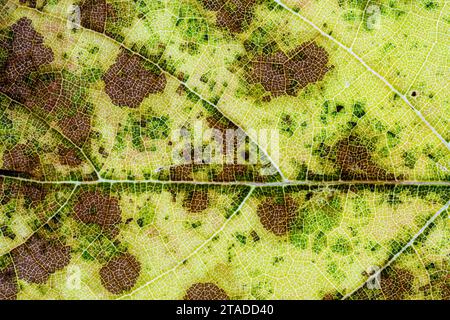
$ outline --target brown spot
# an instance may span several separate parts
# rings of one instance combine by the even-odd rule
[[[166,79],[163,73],[159,75],[144,68],[143,62],[140,57],[134,54],[130,54],[125,51],[121,51],[116,61],[103,76],[105,83],[105,89],[114,104],[120,106],[126,106],[134,108],[138,107],[148,95],[164,91],[166,84]]]
[[[238,127],[228,119],[224,118],[217,119],[216,117],[210,116],[206,118],[206,120],[209,127],[216,130],[214,138],[217,143],[222,146],[222,155],[233,155],[235,162],[237,161],[237,152],[240,145],[245,137],[244,133],[238,131]],[[227,137],[227,130],[234,135]],[[228,143],[230,148],[232,150],[228,150]],[[233,140],[228,142],[227,141],[233,139]]]
[[[340,176],[342,180],[395,180],[395,176],[393,174],[387,173],[385,169],[381,168],[375,163],[372,160],[372,158],[366,146],[364,146],[358,138],[354,136],[350,136],[350,137],[339,142],[337,146],[336,162],[342,171]]]
[[[229,297],[225,291],[214,283],[195,283],[188,288],[184,297],[184,300],[229,300]]]
[[[244,27],[248,26],[251,22],[253,18],[253,9],[256,4],[257,0],[203,0],[204,7],[209,10],[213,11],[217,11],[217,18],[216,25],[224,29],[228,30],[233,33],[239,33],[243,31]]]
[[[119,231],[116,225],[121,223],[121,211],[118,200],[117,198],[110,196],[99,191],[84,191],[79,197],[77,202],[74,207],[74,212],[77,219],[84,223],[93,223],[98,225],[113,238],[117,235]]]
[[[177,87],[176,92],[177,94],[181,96],[185,93],[186,93],[186,87],[182,84],[181,84]]]
[[[183,207],[187,208],[188,212],[195,213],[203,211],[208,208],[209,202],[207,189],[206,191],[202,190],[195,190],[190,192],[184,200],[183,205]]]
[[[39,284],[45,283],[50,275],[68,265],[70,261],[70,247],[62,245],[61,243],[55,240],[53,241],[45,239],[39,235],[35,234],[28,239],[25,243],[16,248],[11,252],[18,275],[18,277],[27,281]]]
[[[396,268],[389,268],[388,272],[386,269],[381,273],[381,290],[383,298],[387,300],[400,300],[404,299],[407,295],[411,293],[414,277],[410,271],[402,269]]]
[[[273,233],[278,236],[282,236],[288,233],[290,226],[295,219],[298,206],[296,202],[289,196],[286,196],[280,200],[272,198],[268,198],[258,205],[257,212],[262,225],[267,230]]]
[[[234,123],[229,120],[225,118],[222,118],[218,119],[214,116],[210,116],[206,118],[209,127],[222,131],[225,131],[229,129],[235,130],[239,129],[238,128]]]
[[[71,167],[75,167],[81,165],[82,161],[78,156],[78,155],[75,149],[62,146],[61,145],[58,149],[58,154],[60,163],[63,165],[67,165]]]
[[[223,167],[222,171],[217,174],[213,179],[214,181],[223,182],[231,182],[240,180],[239,177],[243,177],[244,176],[248,173],[249,167],[248,165],[236,164],[224,164]]]
[[[441,299],[444,300],[450,300],[450,277],[447,275],[445,279],[442,283],[440,283],[438,287],[440,288],[441,294]]]
[[[20,0],[20,3],[24,4],[28,4],[28,7],[32,8],[36,8],[37,0]]]
[[[129,290],[133,288],[140,274],[141,268],[140,262],[136,258],[130,254],[127,253],[113,258],[105,265],[101,268],[100,273],[101,282],[104,287],[110,292],[114,294],[119,294]]]
[[[258,234],[255,230],[252,230],[250,234],[250,237],[251,235],[253,241],[256,242],[260,240],[260,238]]]
[[[0,90],[12,98],[22,103],[27,107],[44,115],[44,117],[58,113],[63,113],[63,117],[58,124],[64,134],[73,142],[78,145],[82,145],[89,135],[90,129],[90,117],[82,113],[83,110],[74,110],[72,98],[78,89],[73,84],[65,85],[60,74],[50,74],[54,78],[50,81],[45,81],[39,78],[31,81],[28,79],[31,74],[38,71],[39,67],[53,62],[54,56],[51,49],[43,45],[43,37],[33,29],[31,20],[27,18],[22,18],[10,27],[13,34],[12,41],[1,43],[2,47],[6,48],[8,52],[8,57],[4,68],[0,69]],[[67,110],[73,111],[74,115],[67,115]]]
[[[228,182],[248,180],[256,182],[263,182],[267,181],[267,178],[257,172],[259,166],[242,164],[222,164],[222,170],[212,175],[211,180],[217,182]],[[171,166],[170,169],[170,181],[194,181],[193,175],[194,171],[204,169],[208,170],[211,168],[206,164],[201,164],[189,163],[187,164]]]
[[[331,300],[337,300],[336,296],[335,295],[331,293],[329,293],[325,294],[322,298],[322,300],[330,301]]]
[[[58,124],[61,129],[62,133],[71,141],[76,145],[81,146],[85,143],[89,136],[91,127],[91,121],[89,116],[81,112],[78,112],[74,115],[70,116],[68,115],[61,119]]]
[[[48,191],[47,187],[45,185],[33,183],[28,183],[22,185],[20,190],[26,200],[30,202],[29,207],[36,206],[36,205],[44,201],[47,195]]]
[[[86,105],[80,103],[80,93],[82,93],[81,88],[86,86],[87,84],[82,81],[73,79],[66,80],[59,71],[53,73],[45,73],[32,82],[33,91],[33,95],[27,98],[25,104],[27,107],[36,111],[43,115],[43,117],[48,117],[48,115],[57,115],[66,117],[68,114],[72,114],[78,111],[86,111]]]
[[[108,152],[106,152],[105,148],[102,146],[100,146],[98,150],[99,154],[102,155],[103,158],[107,158],[109,156]]]
[[[256,182],[265,182],[267,178],[265,176],[261,175],[257,172],[258,170],[258,166],[251,165],[237,164],[225,164],[221,167],[224,168],[216,175],[212,179],[213,181],[222,182],[228,182],[248,180]]]
[[[401,300],[405,299],[407,295],[412,293],[414,278],[413,274],[409,271],[404,269],[388,267],[381,272],[380,282],[381,290],[375,290],[366,288],[365,286],[357,290],[350,298],[354,300],[374,300],[372,299],[381,300]],[[369,276],[364,271],[364,275]]]
[[[305,42],[295,49],[287,53],[279,51],[271,55],[257,55],[251,62],[251,69],[248,74],[248,81],[251,83],[259,83],[263,86],[265,90],[271,92],[272,96],[289,95],[296,96],[299,90],[305,87],[309,84],[318,82],[322,79],[329,69],[327,66],[328,60],[328,53],[314,42]]]
[[[58,125],[61,131],[70,141],[79,146],[83,145],[89,136],[91,127],[90,116],[82,112],[86,112],[86,105],[73,102],[74,98],[80,93],[80,86],[85,85],[82,83],[69,83],[58,73],[46,74],[53,79],[49,80],[38,79],[33,82],[33,94],[26,98],[24,105],[42,115],[45,119],[49,116],[55,116],[60,119]]]
[[[103,33],[105,30],[107,18],[114,16],[114,12],[112,6],[104,0],[84,0],[80,7],[81,21],[81,25],[86,28],[93,30],[97,32]]]
[[[0,271],[0,300],[15,300],[17,299],[18,287],[14,270],[14,268],[12,265],[8,265],[7,267]]]
[[[428,287],[433,288],[433,295],[436,300],[436,293],[439,292],[440,294],[440,299],[443,300],[450,300],[450,275],[448,271],[448,265],[444,264],[442,271],[438,271],[437,273],[433,273],[431,281]]]
[[[28,97],[25,102],[26,106],[41,113],[45,113],[45,117],[46,115],[55,113],[61,110],[66,113],[68,109],[70,110],[72,104],[70,100],[70,96],[63,87],[63,80],[61,76],[57,74],[56,78],[51,81],[39,81],[34,84],[35,89],[34,94]]]
[[[26,81],[26,77],[32,73],[37,71],[40,66],[51,63],[54,58],[52,50],[43,44],[43,37],[34,30],[31,19],[23,17],[11,26],[13,36],[11,41],[3,41],[2,46],[8,53],[8,57],[4,67],[0,72],[0,91],[21,102],[22,102],[33,93],[33,89]]]
[[[4,181],[0,178],[0,204],[3,205],[8,203],[11,199],[16,198],[21,194],[25,200],[25,204],[27,209],[31,207],[36,207],[40,203],[44,201],[47,195],[49,190],[49,186],[47,185],[36,183],[8,183],[5,189],[3,185]],[[46,208],[49,210],[51,208]]]
[[[170,180],[173,181],[193,181],[193,171],[194,165],[192,164],[182,164],[184,165],[179,165],[171,166],[170,169]]]
[[[5,151],[3,157],[3,169],[14,171],[35,177],[40,176],[41,172],[41,165],[39,157],[37,153],[33,150],[31,146],[23,144],[18,144],[10,150]]]

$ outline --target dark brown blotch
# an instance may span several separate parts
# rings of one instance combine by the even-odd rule
[[[171,166],[169,170],[170,172],[170,180],[173,181],[193,181],[193,175],[194,165],[192,164],[183,164],[181,165],[177,165]]]
[[[221,146],[222,155],[227,156],[233,156],[234,161],[237,162],[237,155],[238,149],[241,144],[245,138],[243,131],[238,131],[238,127],[234,123],[227,119],[223,117],[218,119],[214,116],[210,116],[205,119],[209,127],[215,130],[214,134],[214,138],[217,143]],[[234,135],[227,137],[227,131]],[[227,141],[232,140],[233,141]]]
[[[188,288],[184,297],[184,300],[229,300],[229,297],[225,291],[221,288],[215,284],[210,282],[204,283],[195,283]]]
[[[28,6],[28,7],[32,8],[36,8],[37,2],[37,0],[20,0],[19,2],[22,4],[27,4]]]
[[[213,181],[222,182],[230,182],[242,180],[240,177],[242,177],[246,176],[249,172],[249,167],[248,165],[238,164],[224,164],[222,169],[218,174],[213,177]]]
[[[84,0],[80,6],[81,24],[85,28],[93,30],[100,33],[105,33],[106,24],[108,17],[114,17],[114,10],[112,6],[104,0]]]
[[[52,240],[46,239],[42,236],[34,234],[25,243],[14,249],[11,253],[17,273],[19,278],[34,283],[41,284],[46,282],[50,275],[57,271],[62,269],[70,263],[70,247],[62,244],[57,240]]]
[[[183,207],[187,209],[187,211],[191,212],[192,213],[196,213],[201,212],[207,209],[209,205],[209,201],[208,192],[207,190],[194,190],[190,192],[189,192],[183,202]]]
[[[247,76],[249,83],[255,84],[260,83],[266,91],[270,92],[273,97],[284,95],[296,96],[300,90],[310,84],[315,83],[323,79],[325,75],[330,69],[327,65],[329,60],[328,53],[314,42],[306,42],[286,54],[282,51],[278,51],[270,55],[257,55],[252,59]]]
[[[17,300],[18,286],[16,279],[16,276],[13,265],[10,264],[2,270],[0,272],[0,300]]]
[[[62,165],[66,165],[71,167],[75,167],[79,166],[82,162],[82,161],[78,155],[76,150],[73,148],[66,147],[61,145],[58,149],[58,154],[59,160]]]
[[[388,268],[381,273],[381,290],[382,298],[388,300],[400,300],[404,299],[407,295],[411,293],[413,287],[414,275],[409,271],[404,269],[396,268]]]
[[[49,190],[48,189],[48,185],[39,184],[35,183],[28,183],[21,185],[20,190],[20,191],[23,195],[29,207],[35,207],[39,204],[43,202],[47,196]]]
[[[381,272],[379,283],[381,289],[369,289],[365,286],[357,290],[350,298],[354,300],[404,300],[408,295],[412,293],[413,288],[414,276],[411,272],[405,269],[394,267],[388,267]]]
[[[65,84],[60,73],[52,73],[36,77],[34,73],[38,72],[40,67],[50,64],[54,58],[52,50],[43,44],[43,37],[34,30],[31,19],[22,18],[11,26],[12,40],[2,41],[0,45],[9,53],[4,67],[0,71],[0,91],[12,98],[22,103],[27,107],[44,117],[59,115],[58,125],[64,135],[74,143],[80,146],[86,141],[90,132],[90,118],[86,113],[85,107],[75,106],[72,101],[81,84]]]
[[[24,144],[18,144],[10,150],[6,150],[3,155],[3,162],[2,169],[8,170],[12,171],[17,172],[23,175],[33,177],[40,177],[42,174],[42,170],[39,156],[33,148],[32,146]]]
[[[99,191],[83,191],[80,195],[73,209],[76,219],[84,223],[90,224],[91,223],[99,225],[111,238],[117,237],[119,230],[117,226],[122,220],[121,213],[121,209],[117,198]]]
[[[52,50],[43,44],[43,37],[33,28],[31,19],[23,17],[11,26],[12,36],[12,40],[2,41],[0,44],[8,53],[8,57],[4,66],[0,71],[0,91],[17,100],[23,102],[33,94],[33,88],[27,81],[27,77],[33,72],[38,71],[39,67],[51,63],[54,58]]]
[[[233,33],[239,33],[243,31],[246,26],[250,25],[253,18],[254,5],[258,4],[256,0],[202,0],[203,4],[206,9],[217,12],[216,17],[216,25],[221,28],[229,31]]]
[[[79,146],[83,146],[83,145],[88,139],[90,135],[91,127],[91,117],[83,112],[78,111],[73,115],[68,115],[59,120],[58,125],[65,137],[67,137],[70,141]]]
[[[113,258],[105,265],[101,268],[100,273],[100,277],[102,285],[110,292],[114,294],[120,294],[127,291],[131,290],[135,285],[140,274],[141,269],[141,265],[139,261],[132,255],[128,253],[123,254]]]
[[[284,236],[289,232],[291,224],[293,223],[297,215],[298,205],[295,200],[288,196],[284,196],[286,197],[276,199],[271,197],[264,200],[259,204],[257,210],[257,214],[259,218],[261,223],[265,229],[273,233],[278,236]]]
[[[135,54],[131,54],[123,50],[120,53],[116,61],[108,70],[103,77],[106,92],[116,106],[125,106],[133,108],[137,108],[149,94],[155,94],[164,91],[167,81],[163,73],[158,74],[145,68],[144,63],[140,57]]]
[[[365,146],[359,138],[355,136],[351,136],[338,142],[336,149],[336,163],[340,169],[340,178],[343,180],[395,180],[395,175],[389,173],[384,169],[378,166],[372,159],[371,153],[369,151],[367,146]]]

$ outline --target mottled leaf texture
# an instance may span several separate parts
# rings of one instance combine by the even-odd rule
[[[449,221],[450,189],[449,2],[442,0],[197,0],[0,0],[0,299],[184,299],[189,300],[346,299],[357,300],[450,299],[450,226]]]

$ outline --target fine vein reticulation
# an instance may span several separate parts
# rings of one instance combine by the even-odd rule
[[[448,88],[448,5],[445,1],[261,0],[194,0],[164,1],[66,0],[44,1],[0,0],[0,299],[450,299],[449,260],[450,150]]]

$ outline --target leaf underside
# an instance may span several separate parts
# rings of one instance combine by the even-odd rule
[[[0,0],[0,299],[450,299],[450,226],[448,216],[450,201],[450,166],[448,37],[450,10],[447,1],[265,0],[141,0],[137,1],[83,0]],[[220,153],[232,150],[232,162],[197,162],[192,150],[203,151],[208,141]],[[210,140],[193,140],[189,146],[176,142],[177,134],[192,135],[198,127],[216,132]],[[228,131],[241,132],[244,143],[225,147],[220,141]],[[265,130],[277,135],[278,149],[262,143],[257,134]],[[256,154],[256,164],[247,162],[250,150]]]

